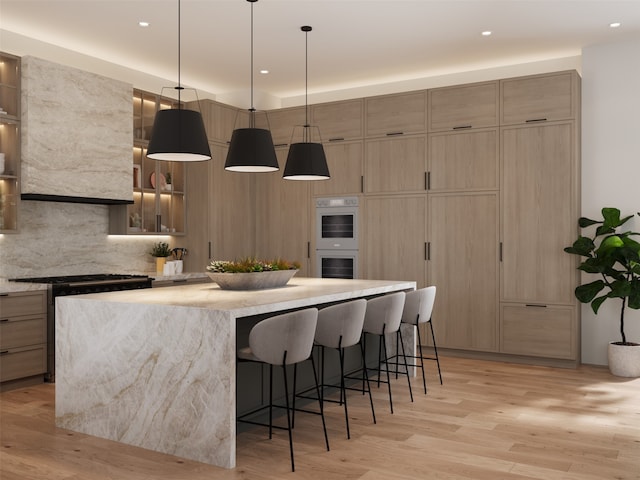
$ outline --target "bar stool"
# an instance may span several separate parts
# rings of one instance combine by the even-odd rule
[[[436,286],[431,286],[425,288],[406,293],[405,302],[402,318],[402,323],[416,326],[419,351],[419,356],[408,355],[409,358],[416,359],[420,359],[420,367],[422,371],[423,386],[425,395],[427,392],[424,364],[424,359],[437,361],[438,373],[442,385],[442,377],[432,321],[432,313],[434,305],[436,293]],[[420,324],[429,324],[433,342],[435,357],[423,357],[422,344],[420,333]],[[397,352],[398,337],[396,339],[396,350]]]
[[[363,334],[362,338],[364,355],[366,359],[366,336],[376,336],[380,339],[378,351],[378,363],[376,368],[370,367],[366,367],[366,362],[363,368],[379,372],[377,377],[378,387],[380,383],[387,383],[389,396],[390,408],[391,413],[393,414],[393,404],[390,377],[389,362],[387,351],[386,335],[397,333],[402,341],[402,335],[400,331],[401,318],[405,300],[405,292],[396,292],[373,298],[368,300],[363,328]],[[405,369],[405,371],[400,373],[406,374],[407,378],[411,401],[413,402],[413,398],[409,374],[409,370],[404,353],[404,345],[401,340]],[[381,380],[380,375],[381,371],[386,372],[386,380]],[[364,389],[364,382],[365,374],[362,378]]]
[[[239,350],[237,356],[239,361],[247,361],[265,364],[269,365],[269,404],[236,418],[240,422],[269,427],[269,438],[272,439],[272,428],[288,430],[292,472],[295,471],[292,430],[292,417],[291,413],[296,406],[290,407],[286,365],[294,365],[294,375],[298,363],[311,359],[316,389],[319,399],[320,395],[317,375],[312,353],[313,344],[317,322],[318,312],[317,308],[310,308],[271,317],[261,321],[252,328],[249,335],[249,346]],[[282,367],[285,393],[285,406],[273,404],[273,365]],[[285,409],[287,414],[287,427],[273,425],[273,407]],[[268,424],[246,419],[250,416],[265,408],[269,408],[269,420]],[[321,416],[327,451],[329,451],[329,445],[322,402],[319,400],[320,412],[298,409],[307,413],[317,414]]]
[[[321,401],[329,401],[341,403],[344,408],[347,438],[350,439],[350,431],[346,390],[348,389],[345,385],[344,356],[346,348],[359,344],[363,362],[365,366],[365,359],[363,346],[360,340],[362,333],[367,305],[367,300],[359,299],[326,307],[319,311],[315,339],[315,344],[320,347],[320,371]],[[325,384],[325,348],[335,349],[339,352],[340,372],[340,386]],[[324,387],[340,388],[340,400],[338,401],[324,398]],[[376,423],[374,407],[366,369],[363,369],[366,382],[366,390],[369,394],[373,423]]]

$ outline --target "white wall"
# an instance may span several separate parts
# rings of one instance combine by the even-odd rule
[[[583,49],[582,59],[582,214],[590,218],[599,218],[601,207],[617,207],[627,216],[640,211],[640,55],[640,39],[621,43],[598,45]],[[620,340],[619,323],[620,302],[607,300],[596,317],[588,305],[582,305],[582,362],[592,364],[607,365],[607,342]],[[627,340],[640,343],[640,311],[627,309],[625,316]],[[640,231],[640,218],[636,216],[628,225],[635,231]],[[583,275],[585,280],[591,276]]]

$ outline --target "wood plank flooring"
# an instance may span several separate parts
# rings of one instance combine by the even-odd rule
[[[342,408],[334,403],[326,407],[331,451],[324,450],[320,420],[317,416],[297,414],[294,437],[296,473],[290,471],[287,432],[276,431],[273,440],[268,440],[266,430],[259,428],[239,435],[237,443],[237,469],[226,470],[57,428],[54,424],[54,386],[46,384],[0,394],[0,480],[195,480],[238,479],[269,480],[282,478],[372,480],[446,479],[451,480],[569,480],[640,479],[640,379],[624,379],[611,376],[605,368],[582,366],[576,370],[529,366],[446,357],[441,359],[445,384],[440,387],[432,361],[428,366],[429,394],[425,396],[417,379],[413,381],[415,402],[410,404],[405,378],[393,382],[395,414],[389,414],[386,388],[373,389],[378,424],[372,424],[367,396],[352,392],[349,397],[352,439],[346,440]]]

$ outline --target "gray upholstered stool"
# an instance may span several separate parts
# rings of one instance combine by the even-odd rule
[[[404,309],[402,316],[402,323],[413,325],[417,327],[417,336],[419,351],[419,356],[410,355],[406,355],[410,358],[419,359],[422,373],[424,392],[426,394],[427,390],[424,366],[424,359],[435,360],[437,364],[440,381],[442,385],[442,377],[432,321],[432,313],[434,305],[436,293],[436,286],[432,286],[406,293]],[[430,327],[435,356],[433,357],[424,357],[422,349],[422,340],[420,334],[420,325],[427,323]]]
[[[400,373],[407,375],[410,396],[413,401],[408,365],[407,364],[400,330],[401,319],[405,301],[405,292],[396,292],[373,298],[368,300],[363,328],[363,334],[362,338],[364,355],[366,359],[366,336],[375,336],[379,337],[378,360],[377,367],[367,368],[378,372],[377,383],[387,383],[391,413],[393,413],[393,403],[390,378],[389,359],[387,351],[386,335],[396,334],[400,335],[402,348],[402,358],[404,359],[405,371]],[[386,380],[381,380],[380,375],[383,370],[386,374]],[[362,390],[364,390],[364,381],[365,375],[362,376],[363,383]]]
[[[265,319],[256,324],[251,330],[249,336],[249,347],[243,348],[238,351],[238,361],[260,362],[269,365],[269,405],[253,411],[236,419],[241,422],[269,427],[269,438],[272,438],[272,428],[284,429],[288,430],[292,472],[295,471],[292,432],[292,409],[290,405],[286,366],[294,364],[294,372],[298,363],[307,360],[311,360],[318,399],[320,395],[315,363],[311,354],[315,335],[318,313],[318,309],[310,308],[280,315]],[[284,379],[285,398],[286,406],[273,405],[273,365],[282,367]],[[287,427],[273,425],[273,407],[286,408],[287,420]],[[269,420],[268,424],[246,419],[263,408],[269,408]],[[301,410],[310,413],[321,415],[327,451],[329,446],[325,422],[322,402],[319,400],[320,412]]]
[[[363,346],[360,342],[367,305],[367,300],[359,299],[327,307],[320,310],[318,316],[318,322],[315,337],[315,342],[321,349],[320,371],[321,396],[321,401],[336,401],[324,399],[324,387],[334,387],[334,385],[325,385],[325,348],[337,349],[339,355],[340,369],[340,402],[344,408],[347,438],[350,438],[350,432],[345,381],[344,360],[345,348],[360,344],[363,366],[365,361]],[[366,381],[366,390],[369,395],[373,420],[376,424],[375,413],[366,369],[363,370]]]

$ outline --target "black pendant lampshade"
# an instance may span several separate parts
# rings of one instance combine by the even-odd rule
[[[147,152],[147,157],[156,160],[185,162],[190,161],[202,161],[211,159],[211,154],[201,113],[197,111],[182,108],[181,99],[181,93],[184,88],[180,82],[180,0],[178,0],[178,84],[175,88],[178,93],[178,107],[174,109],[162,109],[156,113]]]
[[[203,161],[211,158],[211,154],[201,114],[197,111],[179,108],[177,109],[164,109],[157,112],[155,117],[147,153],[148,157],[156,160],[175,161]]]
[[[282,178],[294,180],[312,180],[329,179],[330,176],[325,154],[322,144],[309,142],[293,143],[290,147],[284,172]]]
[[[312,30],[312,26],[302,26],[301,29],[305,34],[305,123],[302,127],[302,142],[298,143],[291,143],[284,172],[283,173],[283,178],[289,180],[328,180],[330,176],[325,154],[322,144],[311,142],[311,127],[308,121],[308,103],[307,99],[308,85],[308,33]],[[319,128],[313,127],[317,130],[319,136]],[[294,134],[296,129],[294,126]]]
[[[225,164],[225,170],[239,172],[268,172],[277,171],[279,167],[270,130],[255,127],[255,118],[256,112],[253,105],[253,4],[259,0],[247,0],[251,5],[251,107],[249,111],[249,128],[242,128],[234,129],[230,143]]]
[[[225,170],[240,172],[266,172],[277,171],[279,168],[271,134],[269,130],[258,128],[240,128],[233,131],[231,140],[225,165]]]

